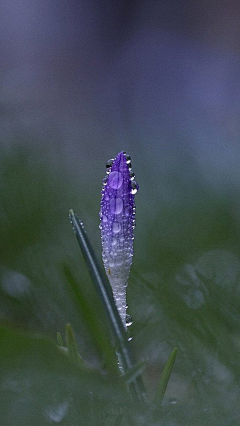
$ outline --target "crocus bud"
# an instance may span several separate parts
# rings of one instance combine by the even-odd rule
[[[133,232],[135,221],[135,211],[134,196],[137,192],[138,188],[138,184],[134,181],[134,174],[131,169],[131,158],[126,153],[122,151],[113,159],[108,161],[106,167],[107,167],[106,176],[103,180],[103,184],[100,215],[100,224],[102,245],[103,249],[102,256],[105,269],[113,291],[114,299],[124,326],[126,327],[126,288],[132,262],[134,233]]]

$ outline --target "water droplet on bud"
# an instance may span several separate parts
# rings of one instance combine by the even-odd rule
[[[123,208],[123,202],[121,198],[112,198],[110,201],[110,210],[112,214],[120,214],[122,212]]]
[[[121,230],[121,224],[118,222],[114,222],[112,228],[114,234],[115,232],[115,234],[120,232]]]
[[[133,323],[131,315],[127,314],[126,315],[126,327],[130,327],[132,324]]]
[[[103,185],[105,186],[107,183],[108,178],[106,176],[103,180]]]
[[[130,176],[130,180],[134,180],[135,176],[135,173],[131,171],[129,172]]]
[[[131,213],[131,207],[129,206],[127,206],[124,211],[126,217],[128,217]]]
[[[110,168],[112,165],[114,161],[114,159],[109,159],[106,164],[106,168]]]
[[[109,186],[114,189],[120,189],[123,183],[123,177],[122,173],[117,171],[114,171],[109,174],[108,182],[109,180]]]
[[[126,156],[126,160],[127,164],[130,164],[131,162],[131,156],[126,154],[125,158]]]
[[[114,247],[117,243],[117,239],[115,238],[113,238],[112,241],[112,246]]]
[[[139,188],[139,187],[136,181],[132,181],[131,184],[131,194],[134,194],[132,195],[136,194]]]

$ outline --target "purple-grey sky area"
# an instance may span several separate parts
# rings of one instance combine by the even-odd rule
[[[0,7],[1,22],[0,31],[0,52],[1,62],[0,85],[0,107],[1,145],[7,146],[17,142],[32,146],[42,144],[53,157],[60,157],[90,178],[89,163],[101,175],[105,161],[123,149],[130,153],[134,159],[135,169],[139,167],[152,182],[167,175],[185,163],[193,163],[193,169],[210,185],[233,184],[239,178],[240,149],[239,145],[240,123],[240,5],[238,1],[140,1],[92,1],[2,0]],[[192,179],[192,169],[187,168],[186,172]]]

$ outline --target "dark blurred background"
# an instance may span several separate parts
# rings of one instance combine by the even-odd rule
[[[240,5],[239,1],[124,1],[2,0],[0,7],[0,242],[1,296],[0,313],[2,321],[54,337],[70,321],[74,326],[83,355],[90,365],[98,362],[88,338],[88,333],[72,303],[64,282],[63,265],[68,263],[93,304],[96,297],[68,221],[68,209],[73,208],[83,221],[99,258],[101,254],[99,219],[100,194],[106,161],[122,150],[129,152],[140,189],[136,197],[137,220],[134,261],[128,289],[129,309],[134,321],[132,328],[133,344],[138,358],[145,358],[149,364],[145,379],[150,392],[154,392],[157,379],[173,346],[180,348],[172,383],[169,388],[169,404],[179,407],[179,425],[184,417],[185,404],[191,402],[191,424],[233,425],[237,417],[239,368],[240,248],[240,141]]]

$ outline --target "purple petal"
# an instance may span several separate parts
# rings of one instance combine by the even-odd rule
[[[103,181],[102,197],[100,215],[100,223],[102,244],[103,250],[102,255],[105,269],[109,280],[113,290],[114,298],[124,325],[126,326],[126,288],[131,266],[133,253],[133,244],[134,234],[133,236],[135,210],[134,197],[138,189],[137,183],[133,181],[134,175],[131,170],[130,157],[122,151],[112,160],[107,163],[107,175]]]

